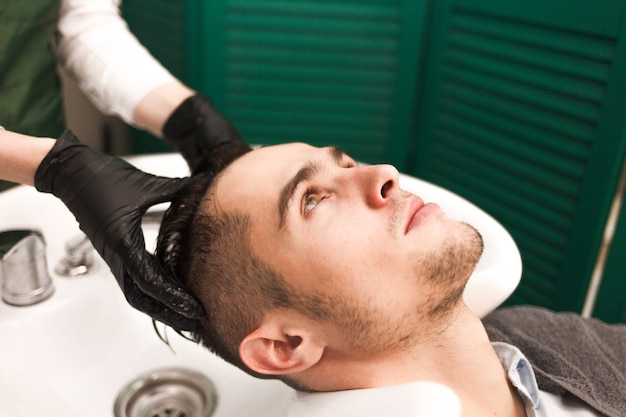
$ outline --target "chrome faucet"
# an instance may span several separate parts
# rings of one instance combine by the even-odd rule
[[[36,230],[19,229],[0,232],[0,291],[2,300],[8,304],[19,306],[31,305],[42,301],[49,297],[54,291],[53,283],[47,269],[46,250],[45,241],[41,232]]]

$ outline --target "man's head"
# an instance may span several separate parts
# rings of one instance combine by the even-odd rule
[[[201,301],[207,311],[198,336],[204,344],[233,363],[258,376],[279,376],[297,387],[312,387],[309,375],[323,368],[324,361],[374,357],[408,349],[434,334],[461,300],[462,291],[482,252],[482,241],[476,231],[467,225],[448,219],[435,204],[425,204],[419,197],[401,190],[398,185],[399,173],[390,165],[361,166],[338,148],[314,148],[301,142],[258,149],[235,158],[216,176],[212,174],[185,198],[201,202],[183,204],[194,217],[188,228],[168,222],[177,217],[176,210],[164,222],[160,259],[166,259],[167,236],[183,234],[179,244],[181,255],[175,264],[176,275]]]

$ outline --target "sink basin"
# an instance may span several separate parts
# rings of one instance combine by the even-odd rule
[[[56,289],[51,298],[39,304],[26,307],[14,307],[0,302],[0,416],[23,417],[53,417],[60,416],[87,417],[112,416],[114,402],[120,391],[139,375],[155,369],[167,367],[181,367],[200,372],[214,384],[218,398],[214,416],[268,416],[278,414],[292,401],[293,391],[280,382],[255,379],[173,332],[168,332],[171,348],[159,340],[148,317],[128,305],[104,262],[98,256],[91,272],[86,275],[72,278],[61,277],[54,272],[54,266],[63,256],[66,242],[81,233],[70,212],[53,196],[39,193],[29,187],[17,187],[0,194],[0,231],[18,228],[35,228],[41,230],[47,243],[48,267]],[[402,175],[401,186],[419,195],[426,201],[435,201],[452,217],[465,220],[479,228],[485,240],[486,250],[466,290],[466,301],[475,312],[482,316],[496,308],[517,287],[521,274],[521,263],[518,250],[508,233],[492,218],[468,202],[434,185]],[[163,154],[130,158],[131,162],[146,171],[168,176],[187,176],[186,164],[177,154]],[[157,225],[146,225],[144,231],[148,245],[153,245],[158,232]]]

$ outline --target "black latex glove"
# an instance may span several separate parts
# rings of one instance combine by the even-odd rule
[[[72,132],[66,131],[58,140],[38,168],[35,175],[35,185],[38,191],[51,193],[62,200],[75,216],[81,228],[110,268],[130,305],[177,330],[195,330],[196,319],[202,316],[203,311],[199,303],[176,283],[161,273],[152,254],[146,251],[141,225],[142,216],[149,207],[172,199],[185,186],[186,180],[158,177],[144,173],[122,159],[102,154],[79,142]]]
[[[242,140],[232,124],[216,110],[208,98],[199,93],[186,99],[170,116],[163,127],[163,135],[166,141],[174,147],[186,160],[192,172],[196,172],[204,157],[212,148],[221,143],[232,140]]]

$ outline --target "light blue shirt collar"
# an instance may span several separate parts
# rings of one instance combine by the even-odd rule
[[[535,374],[530,363],[518,348],[512,345],[501,342],[492,342],[493,347],[512,384],[517,390],[524,403],[527,417],[547,417],[547,413],[541,402],[540,393],[536,380]]]

